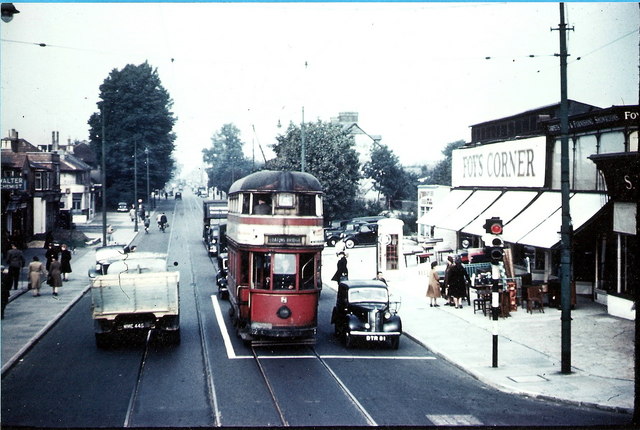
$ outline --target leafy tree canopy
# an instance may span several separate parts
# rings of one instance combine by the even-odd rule
[[[101,144],[105,143],[106,185],[108,206],[112,206],[119,201],[134,202],[134,177],[137,176],[137,198],[142,198],[146,195],[147,177],[147,155],[149,162],[149,185],[151,190],[163,188],[170,179],[174,164],[173,155],[175,136],[172,130],[176,120],[171,111],[172,101],[168,93],[161,83],[157,70],[146,62],[137,66],[129,64],[121,70],[113,69],[100,87],[99,112],[92,114],[88,122],[90,129],[90,144],[94,150],[100,164],[102,155]],[[137,175],[133,171],[137,163]],[[104,137],[102,129],[104,124]]]
[[[393,202],[405,199],[414,200],[416,193],[415,178],[403,169],[398,158],[388,146],[375,141],[370,152],[370,161],[366,162],[363,168],[365,177],[373,179],[373,188],[384,196],[388,203],[389,208],[394,208]]]
[[[444,154],[444,159],[437,163],[432,169],[428,169],[426,173],[428,178],[425,182],[426,184],[443,185],[451,185],[452,152],[465,144],[464,139],[449,143],[442,151],[443,156]]]
[[[305,123],[305,171],[315,176],[323,186],[324,195],[324,213],[325,219],[345,219],[351,216],[357,204],[357,198],[358,181],[360,177],[358,155],[354,147],[355,143],[352,136],[344,133],[340,125],[319,121],[312,123]],[[276,143],[271,146],[277,157],[267,162],[266,168],[274,170],[301,170],[301,128],[291,122],[285,134],[276,137]]]
[[[203,161],[211,166],[207,168],[208,178],[208,185],[211,187],[216,187],[221,190],[227,192],[233,182],[252,172],[252,163],[244,156],[243,149],[244,142],[239,138],[240,130],[234,125],[230,123],[222,126],[220,130],[211,139],[212,144],[211,148],[203,149]]]

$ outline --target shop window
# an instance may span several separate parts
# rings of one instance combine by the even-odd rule
[[[82,208],[82,200],[83,194],[81,193],[73,193],[72,200],[72,208],[74,211],[74,213],[78,213]]]

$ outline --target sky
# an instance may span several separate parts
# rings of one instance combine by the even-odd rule
[[[310,121],[328,121],[342,112],[359,112],[359,125],[368,135],[379,135],[405,166],[439,161],[446,143],[470,139],[470,125],[560,102],[559,31],[560,16],[558,3],[173,3],[14,3],[20,12],[10,23],[0,22],[0,133],[5,137],[12,128],[33,144],[51,143],[51,131],[59,131],[60,141],[88,139],[88,119],[97,108],[100,86],[112,70],[148,62],[155,69],[174,102],[177,161],[187,170],[202,166],[202,149],[211,146],[211,137],[227,122],[239,127],[247,156],[261,159],[260,148],[270,157],[269,147],[291,122]],[[571,3],[565,3],[568,31],[568,98],[597,106],[638,104],[639,8],[637,3]]]

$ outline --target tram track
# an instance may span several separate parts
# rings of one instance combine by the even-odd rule
[[[206,342],[205,330],[202,313],[200,307],[200,298],[198,294],[198,289],[196,283],[192,282],[190,286],[193,292],[195,304],[199,335],[203,364],[207,386],[207,393],[214,419],[214,427],[221,427],[221,415],[216,392],[213,372],[210,364],[211,362]],[[187,247],[189,259],[189,268],[192,280],[196,279],[196,271],[193,265],[192,247]],[[192,214],[197,213],[196,207],[188,213]],[[209,255],[209,260],[214,263]]]
[[[346,385],[331,368],[325,360],[321,357],[313,346],[307,346],[311,353],[311,357],[319,362],[344,395],[363,418],[368,426],[379,426],[373,418]],[[280,419],[280,422],[283,427],[289,427],[290,424],[280,403],[273,385],[270,381],[265,368],[261,362],[261,358],[258,354],[255,346],[251,346],[252,355],[268,391],[275,408]]]

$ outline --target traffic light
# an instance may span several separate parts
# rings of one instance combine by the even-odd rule
[[[486,233],[497,235],[502,234],[503,226],[502,220],[498,217],[491,217],[493,218],[486,219],[486,221],[483,227],[485,228]]]
[[[504,242],[501,236],[503,229],[503,225],[502,220],[498,217],[493,217],[488,219],[487,219],[484,225],[485,230],[489,235],[485,250],[488,254],[492,263],[497,264],[503,260],[504,254]]]

